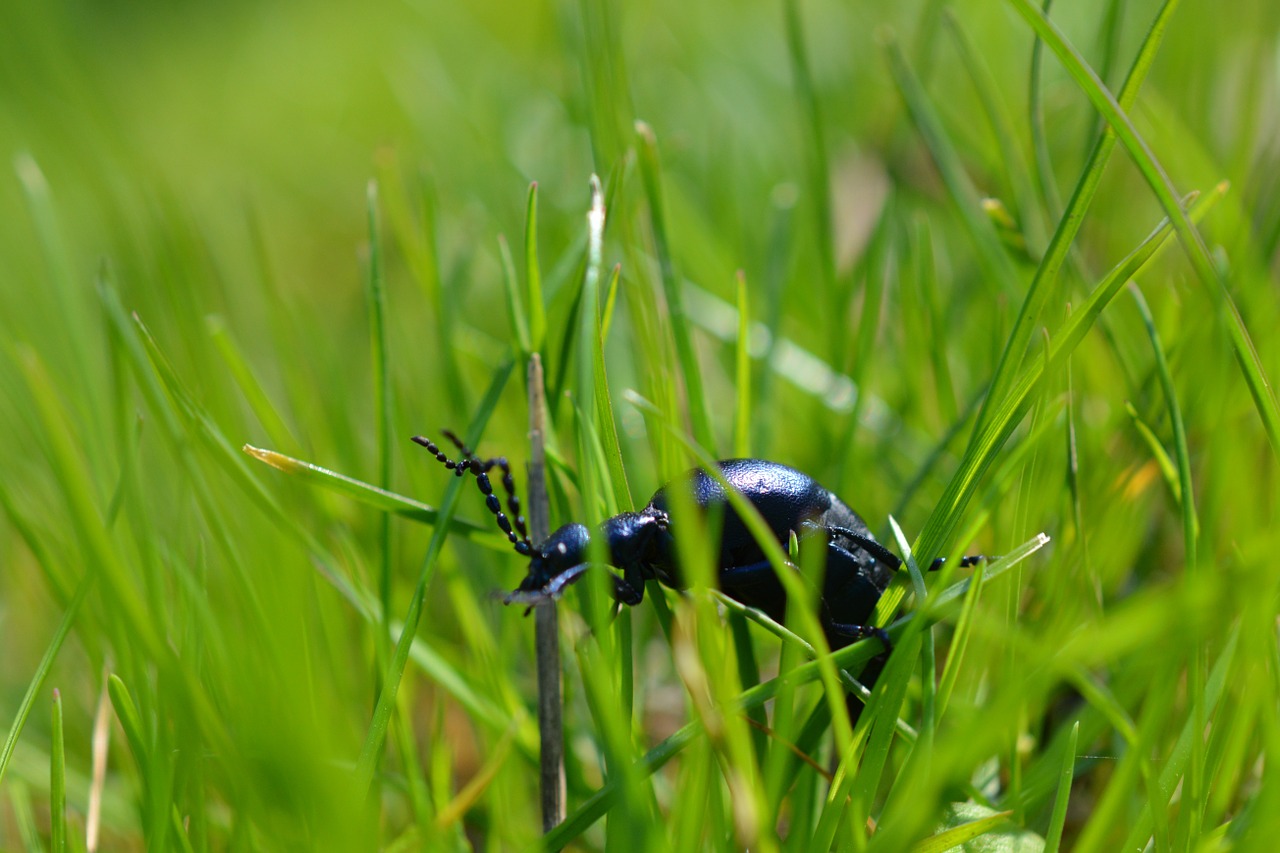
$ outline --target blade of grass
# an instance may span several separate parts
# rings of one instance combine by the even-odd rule
[[[72,374],[79,380],[77,391],[73,398],[77,404],[83,403],[75,412],[78,419],[90,420],[92,413],[105,411],[97,366],[99,361],[91,349],[93,338],[81,332],[95,328],[84,301],[80,296],[80,280],[70,261],[75,255],[71,252],[58,216],[50,186],[38,163],[30,154],[23,152],[14,158],[13,162],[30,218],[34,226],[42,257],[48,269],[47,289],[52,292],[60,319],[53,329],[45,330],[44,335],[59,335],[58,346],[51,350],[67,352],[74,367]]]
[[[593,395],[596,405],[596,422],[604,462],[612,488],[610,507],[630,510],[632,506],[630,491],[622,461],[623,455],[614,418],[608,379],[606,371],[604,319],[597,314],[595,321],[595,329],[589,339],[595,342],[590,361],[592,371]],[[617,268],[611,278],[611,285],[617,285]],[[612,286],[609,292],[617,293]]]
[[[33,675],[27,690],[19,704],[5,740],[0,749],[0,780],[2,780],[10,762],[23,728],[53,664],[97,576],[95,571],[87,571],[81,578],[52,638]]]
[[[1063,755],[1062,767],[1058,788],[1050,818],[1049,828],[1045,836],[1045,853],[1058,853],[1065,824],[1074,773],[1077,747],[1080,725],[1078,721],[1073,724]]]
[[[1043,70],[1043,42],[1038,38],[1033,41],[1028,78],[1028,114],[1037,182],[1044,205],[1051,217],[1058,217],[1063,207],[1057,186],[1048,145],[1048,136],[1045,128],[1041,81]],[[1043,9],[1047,15],[1054,0],[1043,0]]]
[[[92,775],[88,799],[85,831],[87,851],[91,853],[97,849],[102,816],[111,729],[110,720],[110,704],[108,688],[108,679],[104,677],[100,688],[95,714],[91,740],[92,762]]]
[[[546,338],[547,321],[537,243],[538,222],[537,217],[537,198],[538,186],[537,182],[532,182],[529,187],[526,209],[526,225],[524,235],[524,248],[527,302],[529,311],[528,322],[531,351],[542,352]]]
[[[33,350],[23,346],[18,348],[18,363],[36,405],[54,469],[81,547],[94,566],[92,574],[102,576],[112,600],[121,612],[117,615],[136,635],[138,645],[157,660],[166,659],[162,642],[108,535],[103,517],[95,504],[88,471],[78,452],[79,443],[72,437],[64,410],[55,396],[53,384],[42,362]]]
[[[837,832],[845,818],[858,839],[865,833],[866,819],[870,814],[874,794],[884,773],[898,717],[911,681],[910,675],[919,654],[920,629],[908,623],[900,638],[894,641],[895,654],[891,655],[858,725],[859,737],[836,741],[842,753],[835,780],[828,794],[813,840],[814,849],[831,849]]]
[[[747,282],[743,271],[739,270],[736,276],[737,290],[738,331],[735,352],[735,387],[737,395],[734,426],[733,455],[738,458],[750,458],[751,425],[753,412],[752,405],[751,357],[750,348],[751,328]]]
[[[1182,492],[1180,484],[1178,467],[1162,444],[1159,438],[1131,403],[1126,403],[1126,411],[1144,444],[1146,445],[1158,467],[1169,491],[1175,501],[1180,504]]]
[[[601,314],[599,338],[603,341],[607,341],[616,306],[621,276],[621,264],[616,264],[611,272],[606,290],[606,296]]]
[[[704,447],[714,450],[716,445],[707,406],[707,396],[703,385],[679,278],[676,272],[667,234],[662,186],[662,172],[655,133],[646,123],[636,122],[636,144],[642,179],[649,207],[650,221],[663,291],[667,303],[670,328],[675,341],[680,372],[686,387],[686,403],[694,437]]]
[[[967,848],[967,842],[978,838],[997,828],[1007,824],[1012,812],[1006,811],[992,814],[987,817],[967,822],[931,836],[911,848],[912,853],[944,853],[951,850]]]
[[[150,752],[148,748],[143,724],[140,715],[127,687],[119,676],[113,673],[108,676],[107,689],[112,705],[135,760],[138,765],[145,769]]]
[[[273,442],[283,447],[296,448],[301,446],[297,438],[267,394],[221,316],[211,315],[206,318],[206,329],[226,367],[261,426]]]
[[[960,416],[957,396],[945,344],[948,338],[936,261],[934,241],[928,219],[922,215],[915,220],[913,254],[918,270],[916,278],[922,304],[926,338],[930,343],[926,348],[930,357],[934,383],[933,395],[937,402],[939,418],[943,424],[955,424]]]
[[[297,459],[275,451],[255,447],[246,444],[242,448],[244,453],[307,484],[319,486],[353,498],[374,508],[429,525],[438,525],[441,521],[441,514],[439,510],[425,503],[383,489],[312,463]],[[510,546],[505,537],[492,533],[492,526],[452,517],[448,522],[447,529],[450,534],[460,536],[480,545],[503,552],[510,551]]]
[[[499,256],[503,279],[505,302],[510,325],[523,359],[527,358],[532,349],[532,340],[516,274],[515,266],[510,247],[504,235],[499,235],[498,240]]]
[[[985,574],[985,566],[980,563],[975,569],[970,579],[970,584],[952,638],[938,689],[938,712],[940,717],[946,713],[972,632],[977,603],[981,592]]]
[[[24,782],[16,781],[7,786],[12,809],[13,821],[24,848],[31,853],[42,853],[43,849],[29,789]]]
[[[63,706],[60,693],[55,687],[53,694],[51,721],[50,812],[50,846],[52,853],[67,853],[66,796],[66,769],[63,724]]]
[[[368,256],[365,293],[371,351],[373,406],[375,416],[376,472],[377,487],[384,492],[388,490],[390,479],[391,411],[392,403],[387,372],[387,348],[385,328],[386,293],[382,270],[381,234],[378,219],[378,184],[371,180],[366,187],[366,210],[368,234]],[[382,513],[379,517],[378,597],[382,621],[381,629],[375,632],[376,659],[378,668],[385,669],[388,653],[392,582],[390,543],[390,514]],[[379,686],[375,679],[375,696]]]

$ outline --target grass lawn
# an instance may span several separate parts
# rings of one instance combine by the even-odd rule
[[[0,850],[606,850],[1094,851],[1271,850],[1280,834],[1277,466],[1280,284],[1280,6],[1264,0],[1164,2],[1004,2],[522,3],[98,4],[18,1],[0,6],[0,767]],[[810,604],[776,626],[712,592],[718,533],[692,521],[674,530],[689,594],[649,583],[643,604],[612,617],[606,572],[590,571],[558,604],[566,783],[565,822],[542,838],[534,618],[500,602],[529,568],[501,535],[472,483],[450,475],[409,437],[454,428],[485,456],[506,455],[529,507],[529,364],[542,363],[550,528],[638,509],[670,477],[713,458],[760,457],[797,467],[845,499],[893,551],[912,555],[875,610],[895,646],[856,725],[845,712],[844,688],[883,647],[871,638],[830,655]],[[816,567],[801,551],[791,601],[810,596]],[[970,570],[953,558],[973,552],[1002,557]]]

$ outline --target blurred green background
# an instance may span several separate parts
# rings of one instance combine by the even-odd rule
[[[435,3],[12,3],[0,5],[0,535],[0,723],[16,726],[0,786],[0,847],[35,850],[51,844],[51,689],[62,695],[70,850],[84,848],[95,714],[115,673],[99,849],[514,849],[538,838],[531,623],[491,598],[520,579],[520,562],[499,544],[449,541],[428,586],[427,607],[370,799],[351,786],[388,651],[369,605],[388,594],[395,621],[406,612],[432,529],[266,468],[238,451],[248,442],[376,484],[389,445],[389,489],[436,506],[451,481],[406,437],[470,424],[492,379],[513,356],[517,371],[498,399],[480,451],[526,459],[523,349],[509,312],[501,236],[526,301],[527,187],[537,181],[537,239],[548,321],[544,345],[558,446],[553,525],[637,506],[689,460],[659,424],[690,429],[721,458],[742,452],[799,466],[846,498],[884,539],[891,511],[914,540],[945,494],[1024,296],[1103,124],[1049,51],[1033,81],[1031,29],[1009,3]],[[1161,849],[1243,849],[1277,817],[1276,456],[1232,346],[1230,310],[1173,241],[1140,278],[1173,379],[1195,502],[1183,501],[1175,468],[1180,447],[1153,347],[1132,298],[1123,292],[1061,370],[1036,389],[1027,422],[1001,447],[933,549],[1003,553],[1043,530],[1055,543],[985,594],[957,687],[957,716],[937,734],[938,778],[881,849],[926,836],[951,800],[978,799],[1044,836],[1065,733],[1084,719],[1065,843],[1108,851],[1131,839]],[[1266,2],[1187,2],[1173,13],[1132,118],[1179,194],[1231,186],[1200,226],[1267,376],[1276,377],[1280,7]],[[805,847],[804,799],[794,792],[781,821],[743,817],[719,769],[698,777],[693,757],[623,795],[624,804],[577,842],[585,847]],[[569,622],[568,667],[571,814],[620,760],[580,669],[634,641],[636,696],[628,762],[701,710],[685,694],[648,603],[596,653]],[[1162,220],[1163,209],[1124,151],[1117,148],[1024,360],[1042,359],[1069,311]],[[577,451],[601,439],[601,411],[579,412],[584,343],[577,337],[591,173],[605,180],[610,204],[603,273],[622,266],[604,354],[626,483]],[[1161,4],[1093,1],[1058,4],[1052,17],[1112,90],[1118,90]],[[375,259],[385,291],[390,422],[381,434],[369,282]],[[839,837],[851,850],[912,767],[904,747]],[[735,371],[739,270],[757,337],[747,385]],[[641,175],[645,121],[660,150],[661,206]],[[903,79],[916,79],[932,111],[933,141],[904,104]],[[668,251],[690,319],[671,318],[660,267]],[[672,341],[690,333],[702,388],[691,385]],[[980,727],[997,745],[970,762],[964,726]],[[467,487],[458,515],[488,525],[482,505]],[[583,506],[578,489],[591,476],[604,483],[599,504]],[[623,397],[628,388],[659,404],[657,422]],[[938,151],[952,155],[969,183],[948,182]],[[1202,747],[1177,740],[1194,720],[1206,722]],[[778,643],[762,631],[755,641],[767,670]],[[918,677],[902,715],[919,709]]]

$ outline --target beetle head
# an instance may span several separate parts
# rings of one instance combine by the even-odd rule
[[[504,598],[505,603],[522,603],[531,605],[558,598],[566,587],[578,579],[591,564],[586,562],[591,538],[590,530],[584,524],[570,523],[553,532],[544,543],[530,555],[530,565],[528,573],[518,588]]]

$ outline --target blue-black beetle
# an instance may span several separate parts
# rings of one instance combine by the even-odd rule
[[[419,435],[413,439],[459,476],[472,473],[495,518],[517,552],[530,558],[529,572],[518,587],[504,598],[506,602],[532,605],[556,598],[587,571],[592,536],[602,537],[610,564],[622,571],[612,575],[614,597],[621,603],[634,606],[642,601],[645,581],[653,577],[673,588],[684,588],[672,537],[668,498],[673,489],[683,489],[697,507],[721,507],[724,513],[717,584],[725,594],[782,622],[786,604],[785,590],[751,532],[728,503],[721,481],[701,469],[693,469],[660,489],[643,509],[608,518],[594,530],[575,522],[559,528],[537,547],[530,541],[507,459],[500,457],[484,460],[475,456],[451,431],[442,433],[459,448],[462,458],[454,462],[432,441]],[[827,555],[819,616],[830,647],[842,648],[864,636],[877,636],[889,647],[885,631],[864,625],[902,562],[875,539],[863,519],[833,493],[802,472],[782,464],[758,459],[733,459],[716,463],[724,480],[744,495],[758,510],[785,549],[793,532],[802,543],[823,542]],[[507,495],[506,513],[490,482],[488,471],[499,467]],[[971,565],[982,557],[965,557],[962,565]]]

